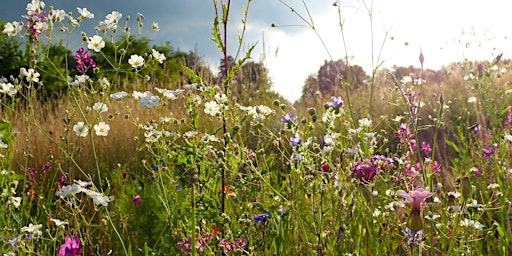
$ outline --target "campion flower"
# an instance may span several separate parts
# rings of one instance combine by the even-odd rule
[[[31,68],[26,71],[25,75],[27,82],[31,82],[38,83],[39,81],[40,74],[36,71],[33,69]]]
[[[60,246],[58,252],[57,251],[57,256],[80,256],[82,253],[82,245],[78,236],[75,236],[72,240],[69,236],[65,236],[65,243]]]
[[[83,48],[79,48],[74,56],[75,61],[76,59],[77,64],[76,69],[83,75],[91,68],[95,68],[96,64],[90,55],[88,51]]]
[[[255,223],[264,222],[265,222],[270,218],[269,214],[265,213],[261,213],[263,214],[258,214],[253,217]]]
[[[184,90],[182,89],[173,90],[163,89],[156,87],[155,86],[155,90],[160,93],[165,97],[169,99],[170,100],[176,100],[178,97]]]
[[[402,197],[411,203],[411,212],[407,224],[408,228],[413,231],[417,232],[423,228],[423,220],[421,216],[421,205],[424,200],[430,197],[434,194],[427,190],[421,188],[416,190],[415,190],[408,193],[402,190],[397,190],[396,194]]]
[[[95,124],[93,128],[97,136],[107,136],[110,129],[110,126],[104,122],[99,122],[101,123]]]
[[[99,35],[95,35],[91,37],[90,36],[87,40],[88,44],[88,49],[93,50],[96,52],[100,52],[103,47],[104,49],[105,45],[105,41],[103,41],[102,37],[98,36]]]
[[[216,101],[210,101],[206,103],[205,102],[204,112],[209,115],[214,116],[220,115],[221,113],[222,108],[221,107]]]
[[[76,136],[81,137],[86,137],[89,131],[89,129],[87,125],[83,122],[78,122],[77,124],[73,126],[73,131],[75,132]]]
[[[166,60],[166,58],[164,54],[159,52],[154,49],[152,49],[152,57],[156,60],[161,64]]]
[[[31,223],[30,222],[29,226],[22,227],[21,230],[23,232],[27,232],[33,236],[40,236],[42,235],[42,231],[40,230],[42,226],[42,224],[34,225]]]
[[[136,195],[132,198],[132,202],[135,206],[139,206],[141,203],[141,197],[140,195]]]
[[[152,25],[152,30],[155,31],[159,31],[159,26],[157,22],[153,22]]]
[[[122,91],[118,92],[117,92],[110,95],[111,98],[115,100],[120,100],[128,95],[126,92]]]
[[[88,8],[77,8],[78,11],[82,18],[87,18],[92,19],[94,18],[94,14],[90,13],[87,9]]]
[[[105,104],[101,102],[98,102],[93,105],[93,110],[97,111],[99,113],[103,113],[108,111],[108,106]]]
[[[6,23],[4,27],[3,32],[5,34],[9,37],[15,36],[16,35],[21,31],[23,27],[23,23],[21,22],[13,21],[12,23],[10,22]]]
[[[135,55],[131,55],[129,60],[128,61],[128,62],[132,67],[136,69],[143,66],[144,64],[144,58],[141,56],[134,54]]]
[[[18,92],[16,88],[13,84],[9,83],[1,82],[0,85],[0,92],[9,95],[10,97],[14,97],[17,93]]]

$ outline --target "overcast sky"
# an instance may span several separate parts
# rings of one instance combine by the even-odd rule
[[[346,0],[342,1],[341,13],[346,46],[344,45],[339,24],[338,8],[333,6],[334,0],[305,0],[317,31],[324,41],[331,55],[335,59],[352,56],[355,63],[362,66],[369,74],[374,66],[384,60],[384,66],[419,66],[418,56],[421,47],[425,56],[425,68],[437,69],[446,64],[467,58],[471,60],[491,60],[502,51],[505,58],[510,58],[512,53],[510,38],[512,28],[507,21],[510,9],[508,0],[477,1],[473,0],[401,0],[373,1],[368,1]],[[290,100],[295,100],[300,97],[302,86],[307,76],[316,72],[329,56],[315,32],[307,27],[297,14],[310,20],[301,0],[282,0],[296,9],[295,14],[278,0],[253,0],[250,6],[245,49],[251,44],[258,43],[252,56],[255,61],[264,60],[273,80],[275,90]],[[213,0],[46,0],[46,10],[51,6],[73,12],[77,16],[76,7],[86,8],[95,15],[95,19],[86,21],[79,29],[90,35],[95,33],[93,27],[109,13],[115,10],[134,19],[138,12],[143,13],[146,35],[157,45],[168,41],[177,49],[186,51],[195,50],[216,68],[222,55],[211,39],[211,31],[214,15]],[[0,20],[11,21],[21,21],[28,1],[18,0],[2,0],[3,6],[0,10]],[[243,8],[248,1],[234,0],[232,7],[230,49],[235,49]],[[151,22],[159,22],[160,32],[150,32]],[[372,13],[373,27],[370,22],[369,9]]]

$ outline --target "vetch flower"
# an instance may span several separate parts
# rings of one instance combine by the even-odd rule
[[[81,137],[86,137],[89,131],[89,129],[87,125],[82,122],[78,122],[77,124],[73,126],[73,131],[75,132],[76,136]]]
[[[144,64],[144,58],[141,56],[134,54],[135,55],[131,55],[129,60],[128,61],[128,62],[132,67],[136,69],[143,66]]]
[[[408,193],[402,190],[399,190],[395,193],[407,200],[411,203],[411,212],[407,224],[409,229],[415,232],[417,232],[422,229],[423,225],[423,220],[421,216],[421,203],[426,199],[434,194],[429,191],[422,188],[412,191]]]
[[[94,129],[97,136],[107,136],[110,129],[110,126],[104,122],[97,123],[99,124],[94,125],[93,129]]]
[[[253,218],[255,223],[264,222],[265,222],[270,218],[269,214],[265,213],[263,213],[261,214],[255,215]]]
[[[90,37],[87,39],[88,45],[88,49],[93,50],[96,52],[100,52],[102,48],[106,47],[105,46],[105,43],[101,37],[97,35],[92,36],[94,37]]]
[[[82,253],[82,245],[78,236],[75,236],[72,240],[69,236],[65,236],[65,243],[59,247],[59,249],[57,253],[57,256],[80,256]]]

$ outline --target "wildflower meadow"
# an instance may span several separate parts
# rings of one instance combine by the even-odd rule
[[[411,57],[411,64],[422,68],[385,69],[377,62],[371,75],[363,74],[349,59],[327,60],[320,73],[332,79],[307,78],[300,101],[291,103],[273,91],[264,66],[251,58],[255,44],[247,46],[243,36],[250,18],[250,0],[242,10],[231,9],[231,0],[213,1],[212,40],[223,56],[219,73],[215,74],[193,53],[178,52],[167,44],[152,46],[147,34],[158,33],[159,23],[145,24],[144,14],[113,11],[105,17],[98,17],[85,8],[62,10],[38,0],[31,0],[19,21],[5,21],[1,24],[0,51],[7,59],[0,75],[0,250],[3,255],[389,255],[512,255],[512,130],[512,63],[499,55],[477,63],[462,60],[447,67],[441,80],[436,80],[435,71],[423,69],[424,54]],[[297,12],[282,0],[284,11],[289,10],[299,16],[308,28],[314,30],[313,17]],[[96,24],[92,31],[81,31],[80,25],[87,22]],[[242,21],[229,20],[232,12],[242,12]],[[238,38],[228,37],[229,29],[239,29]],[[233,42],[238,43],[238,48],[227,48]],[[343,8],[339,0],[332,8]]]

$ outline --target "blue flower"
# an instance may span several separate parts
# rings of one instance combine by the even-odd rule
[[[255,223],[261,222],[265,222],[270,218],[269,214],[265,213],[263,213],[261,214],[255,215],[254,218]]]
[[[336,97],[332,96],[331,99],[331,106],[336,108],[340,108],[343,107],[344,103],[342,99],[340,98],[342,97]]]
[[[297,119],[293,114],[290,113],[286,114],[286,115],[282,117],[282,123],[286,124],[294,121]]]
[[[292,147],[293,146],[294,147],[298,146],[301,142],[301,138],[299,134],[298,135],[297,133],[295,137],[291,137],[290,139]]]

